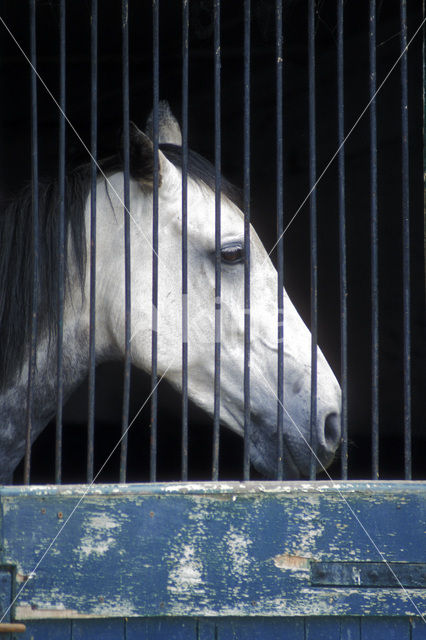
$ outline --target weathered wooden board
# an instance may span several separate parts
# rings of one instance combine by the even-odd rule
[[[22,640],[98,640],[102,639],[127,640],[382,640],[424,640],[426,636],[426,624],[420,621],[408,618],[383,617],[377,618],[361,618],[357,617],[341,618],[335,616],[316,618],[273,618],[269,617],[193,619],[183,618],[139,618],[104,620],[32,620],[27,623],[27,632],[21,636]]]
[[[1,563],[16,567],[17,588],[23,583],[55,536],[60,534],[19,597],[15,610],[16,620],[128,617],[285,616],[417,616],[426,614],[426,589],[312,586],[311,579],[311,562],[381,562],[378,548],[389,562],[425,563],[426,549],[426,483],[353,482],[341,484],[292,482],[288,483],[221,483],[146,485],[118,485],[40,487],[5,487],[0,489],[2,545]]]

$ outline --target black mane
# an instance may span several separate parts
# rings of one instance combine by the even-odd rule
[[[5,389],[7,384],[11,384],[23,365],[26,356],[31,334],[33,271],[33,225],[32,188],[29,184],[16,199],[0,215],[0,390]],[[47,334],[54,345],[57,330],[58,312],[58,273],[59,269],[60,195],[58,182],[43,182],[39,183],[38,203],[40,238],[39,245],[37,331],[38,339]],[[65,246],[72,247],[73,261],[76,265],[81,288],[83,289],[86,264],[86,247],[84,209],[90,186],[90,165],[84,165],[67,175],[65,186]],[[197,181],[201,181],[214,191],[215,187],[215,168],[196,152],[188,151],[188,175]],[[169,160],[178,168],[182,167],[182,148],[168,143],[159,147]],[[222,193],[240,206],[241,195],[238,189],[222,178]],[[122,170],[122,162],[116,156],[101,164],[102,171],[108,174]],[[65,252],[65,287],[69,289],[69,257]]]
[[[0,215],[0,389],[13,380],[14,376],[21,370],[30,340],[31,330],[33,275],[33,252],[34,248],[33,225],[32,188],[29,184],[16,199]],[[38,286],[38,337],[44,335],[47,329],[52,337],[56,332],[58,313],[58,279],[60,219],[59,215],[60,195],[58,183],[41,181],[38,186],[39,236]],[[86,167],[67,175],[65,186],[65,243],[71,237],[81,284],[84,279],[85,251],[84,207],[88,192],[90,175]],[[65,253],[65,277],[68,281],[67,257]]]

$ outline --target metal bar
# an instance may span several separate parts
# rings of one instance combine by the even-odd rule
[[[423,102],[422,106],[423,110],[423,165],[424,187],[423,203],[424,223],[424,227],[423,231],[424,235],[424,277],[425,291],[426,289],[426,98],[425,94],[426,80],[426,32],[423,27],[422,57],[423,69],[422,79],[423,83]],[[423,0],[422,15],[422,19],[424,20],[426,16],[426,1]]]
[[[379,476],[379,290],[378,267],[378,194],[377,171],[377,113],[375,96],[377,88],[376,63],[376,0],[370,0],[369,17],[370,28],[369,33],[369,88],[371,104],[370,109],[370,211],[371,245],[371,354],[372,400],[372,476],[376,480]]]
[[[182,480],[187,480],[188,476],[188,254],[187,231],[187,187],[188,165],[188,80],[189,40],[189,5],[188,0],[183,0],[182,11],[182,460],[181,464],[182,472]]]
[[[311,394],[310,417],[310,446],[315,452],[316,446],[315,432],[317,417],[317,350],[318,334],[317,323],[318,273],[317,238],[317,204],[316,189],[314,189],[310,197],[310,222],[311,278]],[[309,171],[310,189],[316,183],[316,119],[315,84],[315,0],[308,0],[308,47],[309,103]],[[316,460],[314,455],[311,451],[310,462],[310,479],[316,479]]]
[[[244,0],[244,177],[243,184],[244,216],[244,480],[250,480],[250,75],[251,9],[250,0]]]
[[[61,0],[59,7],[59,37],[60,41],[59,70],[60,75],[59,82],[59,103],[60,107],[59,126],[59,228],[58,251],[59,260],[58,267],[58,315],[57,338],[57,379],[56,383],[57,391],[56,420],[55,449],[55,483],[60,485],[62,473],[62,416],[63,394],[63,331],[64,309],[65,263],[65,157],[66,150],[65,145],[66,140],[65,136],[66,84],[66,9],[65,0]]]
[[[283,293],[284,285],[284,236],[283,179],[283,32],[282,15],[283,9],[282,0],[276,0],[276,99],[276,127],[277,145],[276,154],[277,188],[277,234],[278,238],[277,253],[278,287],[277,293],[278,315],[277,319],[278,323],[277,339],[278,345],[277,397],[277,432],[278,436],[277,447],[277,479],[281,480],[284,476],[284,417],[283,413],[284,399],[284,297]]]
[[[120,482],[126,482],[127,451],[128,443],[127,432],[129,419],[131,360],[130,344],[131,334],[131,255],[130,220],[130,176],[129,139],[129,29],[128,0],[122,0],[122,65],[123,119],[123,159],[124,219],[125,283],[125,344],[123,382],[123,395],[121,428],[120,463]]]
[[[89,483],[93,479],[94,433],[95,411],[95,378],[96,356],[96,333],[95,329],[96,323],[96,207],[97,167],[96,163],[97,155],[97,84],[98,62],[97,56],[98,42],[98,0],[92,0],[91,11],[91,122],[91,178],[90,201],[90,316],[89,339],[89,367],[88,390],[88,440],[87,477]]]
[[[410,322],[410,228],[409,175],[409,143],[408,120],[408,80],[407,41],[407,27],[406,0],[401,0],[400,7],[401,30],[400,34],[401,50],[405,52],[401,59],[401,116],[402,138],[402,224],[403,260],[402,266],[403,288],[403,340],[404,400],[404,463],[405,479],[410,480],[412,476],[411,453],[411,369],[410,365],[411,347]]]
[[[159,139],[159,0],[153,0],[153,137],[154,159],[153,194],[153,235],[152,244],[153,248],[152,265],[152,352],[151,375],[151,436],[150,459],[150,481],[155,482],[157,473],[156,469],[157,457],[157,425],[158,403],[157,383],[158,329],[157,325],[158,319],[158,205],[159,171],[158,143]]]
[[[348,378],[347,343],[347,266],[346,243],[345,179],[344,123],[344,0],[337,0],[337,77],[338,111],[338,145],[340,149],[338,157],[338,198],[339,220],[339,254],[340,276],[340,314],[341,318],[340,331],[341,355],[341,379],[342,399],[341,422],[342,435],[341,456],[341,473],[342,479],[347,479],[348,475],[348,402],[347,398]]]
[[[32,218],[33,252],[32,258],[33,266],[32,301],[32,314],[30,348],[28,376],[26,424],[26,443],[24,465],[24,484],[29,484],[30,480],[31,454],[31,437],[33,417],[34,382],[36,367],[37,335],[39,276],[38,272],[39,266],[39,193],[38,184],[39,180],[38,165],[38,124],[37,101],[37,79],[36,72],[37,64],[36,41],[36,7],[35,0],[30,0],[30,58],[32,67],[31,72],[31,158],[32,180]]]
[[[221,68],[220,11],[221,5],[219,0],[214,1],[214,66],[215,78],[214,82],[215,102],[215,350],[214,399],[213,449],[212,480],[218,480],[219,468],[220,422],[220,404],[221,398],[220,391],[221,369]]]

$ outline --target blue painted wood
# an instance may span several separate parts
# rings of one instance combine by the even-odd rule
[[[197,635],[197,622],[195,619],[153,618],[151,619],[130,619],[126,621],[126,640],[198,640]]]
[[[360,619],[357,617],[352,618],[344,617],[340,619],[340,640],[361,640],[361,632]]]
[[[30,620],[37,616],[55,617],[98,616],[105,617],[180,616],[276,616],[379,615],[418,615],[418,610],[426,610],[426,590],[411,590],[409,596],[398,588],[384,589],[346,587],[338,588],[311,586],[309,562],[378,562],[378,553],[353,516],[354,511],[387,559],[394,562],[420,562],[424,560],[424,530],[426,526],[426,492],[424,483],[390,483],[360,482],[340,483],[338,491],[328,482],[265,483],[220,483],[148,485],[98,485],[91,487],[16,487],[0,489],[3,547],[1,562],[16,565],[20,582],[34,567],[54,536],[61,531],[57,540],[21,594],[16,610],[17,620]],[[86,496],[67,524],[61,529],[85,491]]]
[[[341,640],[340,620],[338,618],[328,617],[322,618],[309,618],[305,620],[305,640]]]
[[[73,640],[72,636],[71,621],[67,620],[34,620],[25,623],[26,625],[26,632],[22,634],[17,635],[15,639],[30,640]]]
[[[197,640],[217,640],[217,623],[215,620],[205,619],[199,619],[197,622]]]
[[[365,617],[361,619],[361,640],[410,640],[410,621],[408,617],[402,618],[397,618],[389,617],[385,618],[369,617]]]
[[[216,622],[217,628],[217,640],[304,640],[304,622],[303,618],[273,618],[258,617],[254,618],[241,618],[221,619]]]
[[[72,620],[72,640],[126,640],[125,631],[126,623],[124,619],[120,618],[118,619],[106,620],[102,619],[96,620]]]
[[[6,568],[2,569],[0,566],[0,619],[3,618],[3,615],[10,605],[12,593],[12,583],[11,572]],[[10,612],[5,616],[4,622],[10,622]]]
[[[426,640],[426,622],[419,618],[411,618],[411,640]]]
[[[129,640],[324,640],[361,640],[426,640],[426,625],[421,619],[399,618],[388,617],[384,618],[335,617],[315,618],[292,618],[288,617],[276,618],[232,618],[197,619],[175,618],[84,620],[35,620],[27,623],[27,633],[18,637],[29,640]]]

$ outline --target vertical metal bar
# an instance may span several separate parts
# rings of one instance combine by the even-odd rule
[[[36,7],[35,0],[30,0],[30,57],[32,66],[31,73],[31,151],[32,173],[32,219],[33,253],[32,257],[33,267],[31,336],[30,347],[27,394],[26,437],[26,444],[24,464],[24,484],[29,484],[30,480],[31,454],[31,437],[33,417],[34,382],[36,367],[37,335],[39,280],[39,194],[38,183],[39,179],[38,168],[38,124],[37,101],[37,80],[36,71],[37,65],[36,42]]]
[[[372,383],[372,477],[376,480],[379,476],[379,292],[378,269],[378,198],[377,167],[377,115],[375,94],[377,89],[376,66],[376,0],[370,0],[369,17],[370,26],[369,31],[369,87],[371,104],[370,109],[370,211],[371,243],[371,351]]]
[[[405,479],[410,480],[412,476],[411,459],[411,369],[410,365],[411,347],[410,322],[410,214],[409,191],[409,154],[408,119],[408,72],[407,49],[407,29],[406,0],[400,0],[401,37],[401,50],[404,54],[401,59],[401,114],[402,136],[402,209],[403,277],[403,359],[404,381],[404,461]]]
[[[187,236],[187,187],[188,165],[188,67],[189,45],[189,7],[188,0],[183,0],[182,11],[182,460],[181,464],[182,472],[182,480],[187,480],[188,476],[188,262],[187,255],[188,251]]]
[[[425,94],[426,80],[426,32],[424,27],[423,29],[422,57],[423,67],[423,75],[422,73],[423,88],[423,159],[424,192],[423,200],[424,226],[424,266],[425,288],[426,286],[426,98]],[[426,15],[426,1],[423,0],[422,18],[425,19]]]
[[[97,83],[98,59],[97,61],[98,0],[92,0],[91,11],[91,129],[91,180],[90,203],[90,316],[89,339],[89,370],[88,393],[88,442],[87,465],[87,481],[91,482],[93,478],[94,436],[95,408],[95,378],[96,356],[96,336],[95,332],[96,318],[96,203],[97,169],[96,161],[97,157]]]
[[[154,159],[153,194],[153,239],[152,244],[153,248],[152,265],[152,352],[151,375],[151,436],[150,459],[150,481],[155,482],[157,473],[156,469],[157,457],[157,415],[158,411],[157,374],[157,349],[158,329],[157,325],[158,319],[158,205],[159,171],[158,143],[159,139],[159,94],[159,0],[153,0],[153,137]]]
[[[215,98],[215,364],[214,387],[214,414],[213,437],[213,456],[212,479],[217,481],[219,470],[220,411],[221,349],[221,53],[220,48],[221,44],[220,35],[220,0],[214,0],[214,60],[215,78],[214,82]]]
[[[59,126],[59,223],[58,254],[59,258],[58,269],[58,315],[57,338],[57,395],[55,449],[55,483],[60,485],[62,473],[62,416],[63,394],[63,335],[65,268],[65,133],[66,85],[66,7],[65,0],[61,0],[59,8],[59,38],[60,42],[59,87],[59,103],[60,107]]]
[[[244,480],[250,480],[250,361],[250,54],[251,32],[251,9],[250,0],[244,0],[244,179],[243,184],[244,216],[244,341]]]
[[[277,334],[278,350],[277,395],[278,400],[277,405],[277,479],[281,480],[284,476],[284,440],[283,436],[284,426],[283,408],[284,404],[284,300],[283,292],[284,286],[284,244],[283,233],[284,229],[283,190],[283,32],[282,15],[283,9],[282,0],[276,0],[276,99],[276,123],[277,147],[276,151],[277,191],[277,233],[279,241],[277,247],[278,289],[277,293],[278,315],[278,330]]]
[[[347,376],[347,266],[346,241],[345,181],[344,121],[344,0],[337,0],[337,76],[338,110],[338,145],[340,149],[338,157],[338,198],[339,220],[339,253],[340,275],[340,314],[341,318],[340,331],[341,353],[341,379],[342,399],[341,422],[342,435],[341,458],[341,475],[343,480],[348,478],[348,445]]]
[[[122,0],[122,81],[123,103],[123,161],[124,215],[125,287],[125,342],[122,417],[121,432],[122,436],[120,450],[120,482],[126,482],[127,450],[128,443],[127,432],[129,418],[131,359],[130,345],[131,333],[131,275],[130,212],[130,170],[129,147],[129,30],[128,0]]]
[[[310,418],[310,446],[315,452],[316,446],[317,396],[317,344],[318,340],[317,319],[318,275],[317,240],[317,206],[316,189],[314,189],[310,197],[310,232],[311,254],[311,395]],[[308,65],[309,83],[309,171],[310,189],[316,183],[316,119],[315,84],[315,0],[308,0],[308,55],[309,61]],[[316,479],[316,459],[311,451],[310,462],[310,479]]]

